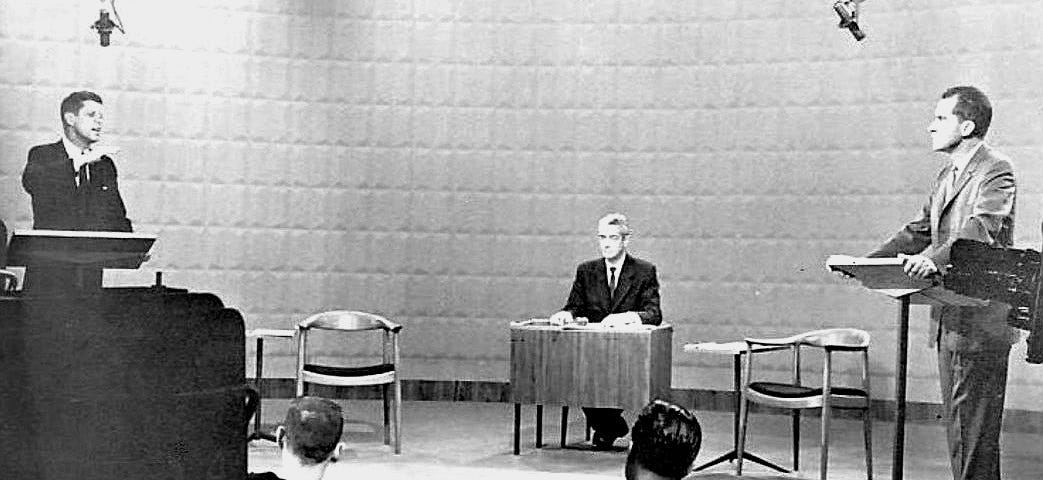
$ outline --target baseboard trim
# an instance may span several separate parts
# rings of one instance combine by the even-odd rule
[[[510,402],[510,384],[506,382],[458,380],[408,380],[403,380],[403,399],[413,401],[433,401]],[[700,389],[672,389],[670,400],[694,410],[713,411],[732,411],[735,392]],[[1043,412],[1007,408],[1004,415],[1003,432],[1038,434],[1043,433]],[[317,385],[309,387],[309,394],[340,399],[381,399],[380,387],[330,387]],[[941,422],[943,408],[940,404],[921,402],[907,402],[906,417],[908,424],[933,424]],[[295,395],[294,378],[264,378],[261,385],[261,398],[291,398]],[[881,421],[894,421],[895,402],[891,400],[873,400],[873,419]],[[837,410],[836,415],[841,418],[860,418],[854,411]],[[754,408],[752,412],[786,414],[786,410],[763,408]],[[809,412],[813,417],[817,413]]]

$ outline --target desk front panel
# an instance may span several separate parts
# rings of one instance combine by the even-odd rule
[[[670,388],[672,326],[661,326],[651,330],[563,330],[557,327],[511,327],[511,386],[513,402],[556,405],[614,407],[637,410],[654,398],[668,396]]]

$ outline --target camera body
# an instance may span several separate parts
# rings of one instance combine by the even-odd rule
[[[860,28],[857,22],[857,8],[851,0],[839,0],[832,6],[840,18],[839,28],[847,28],[858,42],[862,40],[867,36]]]

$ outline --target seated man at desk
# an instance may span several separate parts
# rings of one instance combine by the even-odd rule
[[[608,327],[642,324],[660,325],[661,319],[659,287],[655,265],[628,254],[627,248],[632,231],[624,214],[614,213],[605,216],[599,220],[597,228],[598,245],[602,258],[584,262],[578,266],[572,288],[566,304],[563,309],[550,317],[551,323],[560,325],[575,322],[578,317]],[[583,408],[588,424],[594,430],[593,443],[596,448],[605,449],[611,447],[616,438],[626,435],[629,429],[619,409],[597,408]]]

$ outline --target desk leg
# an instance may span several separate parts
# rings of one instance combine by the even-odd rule
[[[892,480],[902,480],[904,467],[904,447],[906,404],[906,391],[909,315],[910,299],[908,295],[899,298],[898,331],[896,359],[896,373],[895,384],[896,406],[895,426],[893,450]]]
[[[261,385],[262,385],[263,363],[263,337],[258,336],[256,340],[255,376],[254,383],[259,397],[255,413],[254,426],[254,431],[248,436],[248,441],[259,440],[277,441],[274,436],[261,430],[261,408],[263,395]]]
[[[560,444],[561,448],[565,448],[567,431],[568,420],[569,406],[562,406],[560,433]]]
[[[521,403],[515,403],[514,410],[514,420],[513,443],[513,455],[519,455],[520,451],[520,427],[521,407]]]
[[[741,400],[741,386],[742,366],[741,359],[742,353],[734,354],[733,367],[733,392],[735,392],[733,406],[733,450],[730,451],[693,469],[692,472],[697,472],[726,461],[730,462],[737,459],[739,436],[739,424]],[[744,451],[743,456],[744,460],[748,460],[783,473],[789,473],[789,470],[775,464],[754,454],[749,451]]]
[[[536,407],[536,427],[535,431],[536,437],[535,448],[542,448],[542,437],[543,415],[543,405],[539,403]]]
[[[255,387],[257,390],[259,397],[263,397],[262,386],[261,388],[263,369],[262,371],[263,355],[263,337],[257,337],[256,342],[255,379]],[[259,400],[255,415],[255,432],[260,432],[261,428],[261,403]]]

